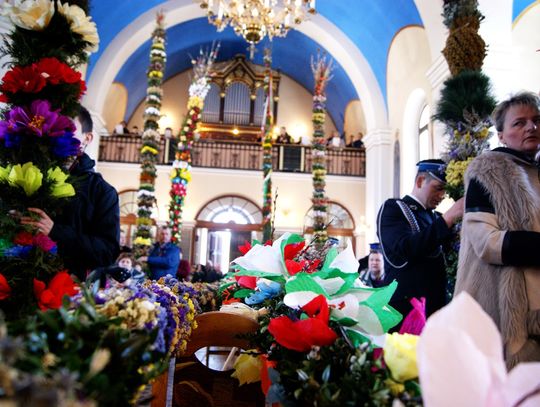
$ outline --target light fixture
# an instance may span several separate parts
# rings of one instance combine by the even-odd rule
[[[217,27],[217,31],[222,31],[229,25],[233,28],[236,34],[242,36],[250,45],[251,58],[255,50],[255,45],[261,41],[267,35],[271,41],[273,37],[285,37],[293,24],[298,24],[307,19],[308,14],[315,14],[315,0],[194,0],[200,3],[201,8],[206,9],[209,22]]]

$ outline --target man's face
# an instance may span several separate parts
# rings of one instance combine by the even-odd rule
[[[79,150],[80,152],[84,152],[89,143],[91,142],[93,138],[93,134],[91,133],[83,133],[82,131],[82,127],[80,121],[76,118],[75,117],[74,122],[76,129],[74,135],[74,137],[80,141],[80,146]]]
[[[165,229],[160,229],[159,239],[158,239],[161,244],[165,244],[170,242],[172,237],[171,230],[167,228],[163,228]]]
[[[444,183],[436,179],[426,176],[421,181],[421,185],[419,189],[421,196],[418,197],[422,199],[426,209],[434,209],[441,203],[445,196],[446,190],[445,192]]]
[[[383,267],[383,263],[382,254],[377,252],[373,252],[375,253],[370,253],[368,260],[368,268],[373,278],[374,277],[379,277],[382,273]]]

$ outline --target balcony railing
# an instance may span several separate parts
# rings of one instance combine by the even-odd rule
[[[260,144],[240,141],[221,141],[201,140],[194,143],[192,151],[192,166],[199,167],[246,170],[262,170],[262,150]],[[141,136],[122,135],[102,137],[100,141],[99,161],[110,162],[139,163],[139,153],[142,143]],[[365,150],[348,148],[328,148],[326,154],[328,175],[339,175],[361,177],[365,177]],[[281,145],[275,144],[273,148],[272,155],[274,171],[289,172],[310,173],[312,166],[312,148],[307,146],[293,145]],[[170,139],[161,138],[158,164],[170,164],[174,158],[174,150]]]

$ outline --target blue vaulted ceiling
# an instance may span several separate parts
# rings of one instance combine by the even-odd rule
[[[412,25],[423,25],[414,0],[317,0],[317,12],[336,26],[353,42],[369,63],[382,94],[386,97],[386,67],[389,48],[394,37],[402,28]],[[218,34],[214,27],[209,25],[205,18],[198,18],[173,26],[167,30],[168,43],[167,48],[168,58],[166,76],[168,78],[191,68],[189,54],[196,54],[200,47],[208,47],[214,39],[221,41],[220,61],[228,59],[239,53],[245,53],[246,43],[229,28]],[[159,4],[169,8],[176,2],[156,0],[135,1],[131,0],[115,0],[114,3],[107,0],[93,0],[91,10],[92,17],[97,24],[101,42],[99,51],[92,55],[88,69],[89,78],[97,61],[107,47],[119,33],[136,19]],[[309,62],[311,57],[322,47],[310,38],[296,31],[291,31],[285,39],[273,39],[273,66],[294,79],[309,90],[313,89],[313,80]],[[148,64],[149,40],[131,55],[118,74],[115,80],[124,84],[128,91],[129,102],[126,117],[130,116],[134,109],[143,99],[146,86],[145,70]],[[329,111],[337,127],[341,129],[346,105],[350,100],[360,98],[341,66],[336,66],[334,77],[328,86],[327,93]],[[536,0],[513,0],[513,19]],[[255,63],[262,63],[261,51],[255,58]]]

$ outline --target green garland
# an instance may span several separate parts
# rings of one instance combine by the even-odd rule
[[[446,188],[450,197],[456,200],[464,195],[464,174],[470,162],[483,151],[489,148],[489,128],[492,124],[490,115],[497,103],[491,93],[490,79],[480,71],[485,57],[485,43],[479,35],[478,30],[483,17],[478,8],[478,0],[445,0],[443,8],[444,23],[451,30],[443,53],[448,63],[452,76],[444,82],[440,100],[437,106],[434,118],[445,124],[448,142],[446,151],[441,156],[447,165],[446,174],[447,183]],[[461,224],[455,226],[456,237],[447,256],[447,269],[448,281],[447,292],[450,298],[453,294],[457,270],[458,254],[460,245],[459,236]]]
[[[322,248],[327,240],[327,213],[328,199],[325,192],[326,162],[326,140],[324,131],[326,99],[325,88],[327,83],[331,78],[332,60],[327,60],[325,56],[318,55],[315,61],[312,57],[311,66],[314,77],[315,85],[313,99],[313,108],[312,119],[314,130],[312,148],[312,169],[313,191],[312,197],[313,219],[313,230],[316,247]]]
[[[150,62],[147,77],[148,84],[144,115],[144,131],[142,137],[142,146],[140,152],[141,169],[138,196],[138,212],[136,237],[134,241],[134,252],[136,257],[147,255],[152,243],[151,234],[151,228],[154,222],[152,218],[152,209],[156,203],[155,192],[155,179],[157,175],[156,165],[159,155],[159,143],[160,137],[158,121],[160,117],[160,111],[163,93],[162,88],[163,76],[166,62],[164,16],[162,12],[158,12],[156,16],[156,27],[152,34],[152,43],[150,53]]]
[[[200,51],[197,59],[192,60],[194,67],[193,71],[194,73],[192,82],[189,88],[188,113],[185,118],[182,126],[177,144],[173,165],[173,169],[170,176],[171,182],[169,212],[170,225],[172,230],[172,242],[178,245],[181,241],[182,223],[182,213],[185,199],[187,192],[187,185],[191,179],[191,152],[194,134],[201,119],[201,114],[204,107],[204,100],[210,88],[210,72],[219,50],[220,44],[216,45],[207,52]]]
[[[271,65],[272,61],[271,50],[267,48],[264,54],[264,63],[265,69],[264,88],[266,96],[265,115],[265,120],[263,128],[262,146],[263,152],[263,162],[262,166],[263,172],[263,195],[262,218],[263,240],[265,242],[273,239],[273,232],[272,215],[273,211],[272,196],[272,182],[271,178],[272,172],[272,152],[273,142],[272,133],[274,121],[273,120],[272,72]]]

